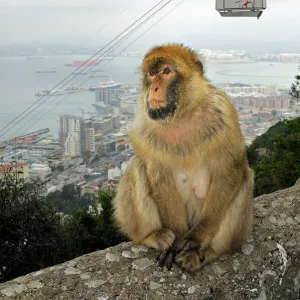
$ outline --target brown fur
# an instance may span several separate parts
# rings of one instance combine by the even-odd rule
[[[204,77],[202,62],[193,51],[181,45],[174,44],[153,48],[145,56],[142,68],[142,92],[139,102],[139,112],[130,135],[136,153],[120,182],[114,202],[115,216],[122,231],[132,240],[160,250],[166,250],[171,246],[176,248],[176,263],[188,271],[195,272],[210,261],[239,247],[252,228],[253,172],[248,166],[244,141],[239,126],[237,114],[226,95],[208,82]],[[177,95],[178,101],[175,114],[162,120],[154,120],[149,117],[146,106],[155,96],[160,101],[155,105],[163,105],[167,101],[168,85],[173,79],[173,74],[152,76],[147,75],[150,70],[161,64],[173,66],[181,80]],[[158,98],[154,92],[150,93],[151,88],[160,81]]]

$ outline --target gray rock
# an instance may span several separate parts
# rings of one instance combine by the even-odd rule
[[[150,286],[149,286],[151,290],[156,290],[160,288],[162,286],[158,283],[154,282],[150,282]]]
[[[86,285],[90,288],[97,288],[101,286],[106,282],[102,280],[91,280],[87,282],[85,282],[85,286]]]
[[[295,216],[295,220],[299,223],[300,223],[300,214],[298,214]]]
[[[275,217],[274,216],[270,216],[268,219],[270,222],[277,225],[277,221]]]
[[[153,262],[147,258],[140,258],[142,259],[138,259],[134,261],[133,261],[132,265],[134,269],[139,270],[144,270],[151,266],[152,264],[153,266]]]
[[[212,268],[214,272],[216,275],[220,276],[228,272],[228,270],[227,270],[222,266],[217,263],[216,263],[212,265]]]
[[[119,262],[120,260],[119,256],[115,254],[111,253],[107,253],[106,256],[106,260],[112,262]]]
[[[44,299],[49,299],[57,295],[61,292],[61,288],[56,288],[44,286],[44,287],[41,288],[41,293]]]
[[[139,255],[137,255],[139,254],[132,251],[123,251],[122,254],[122,256],[126,258],[130,258],[133,259],[138,258]]]
[[[196,287],[194,286],[190,287],[189,286],[187,293],[190,294],[194,294],[196,291]]]
[[[131,247],[131,249],[134,253],[147,252],[148,252],[148,248],[146,246],[142,245],[135,245]]]
[[[33,281],[35,280],[31,281],[27,283],[27,287],[30,289],[35,289],[42,288],[42,286],[43,286],[41,282],[37,281]]]
[[[76,275],[81,273],[82,272],[78,269],[73,267],[69,267],[65,269],[64,273],[67,275]]]
[[[250,244],[244,244],[243,246],[242,244],[241,250],[245,255],[249,255],[253,252],[254,248],[254,245]]]

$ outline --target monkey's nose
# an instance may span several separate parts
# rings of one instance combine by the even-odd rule
[[[154,92],[157,92],[159,88],[160,87],[156,87],[154,90],[156,91]]]

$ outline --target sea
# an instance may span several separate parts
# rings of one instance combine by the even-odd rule
[[[66,114],[81,116],[83,111],[85,116],[96,114],[95,106],[91,105],[95,102],[95,93],[90,91],[47,97],[35,96],[36,92],[46,89],[51,90],[62,80],[69,76],[58,88],[65,84],[64,88],[71,86],[87,88],[92,85],[99,84],[106,79],[112,80],[125,84],[136,84],[140,82],[140,75],[135,73],[135,69],[141,64],[142,58],[133,56],[116,57],[108,63],[104,62],[93,69],[105,69],[100,73],[89,72],[85,74],[73,75],[72,72],[77,68],[64,66],[64,64],[73,62],[75,60],[87,60],[90,56],[80,55],[56,55],[54,56],[46,56],[42,59],[33,59],[29,60],[25,57],[0,57],[0,141],[32,132],[45,128],[49,128],[52,135],[57,137],[59,129],[59,116]],[[298,63],[265,62],[243,63],[221,63],[214,61],[206,61],[205,66],[206,77],[214,84],[226,83],[259,84],[265,85],[280,84],[291,84],[295,75],[299,74]],[[35,73],[39,70],[50,70],[55,67],[56,73]],[[89,78],[91,74],[107,75],[107,78]],[[23,115],[16,119],[19,114]]]

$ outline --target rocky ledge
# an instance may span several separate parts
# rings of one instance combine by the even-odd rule
[[[156,261],[156,252],[141,246],[135,246],[130,243],[124,243],[114,247],[79,257],[71,261],[32,273],[8,282],[0,284],[0,299],[29,299],[33,300],[48,299],[85,299],[94,300],[117,299],[189,299],[248,300],[286,299],[293,300],[300,299],[300,179],[293,187],[270,194],[261,196],[255,199],[255,225],[253,233],[242,247],[240,252],[230,255],[223,256],[219,260],[208,265],[196,275],[192,276],[175,267],[170,271],[158,267]]]

